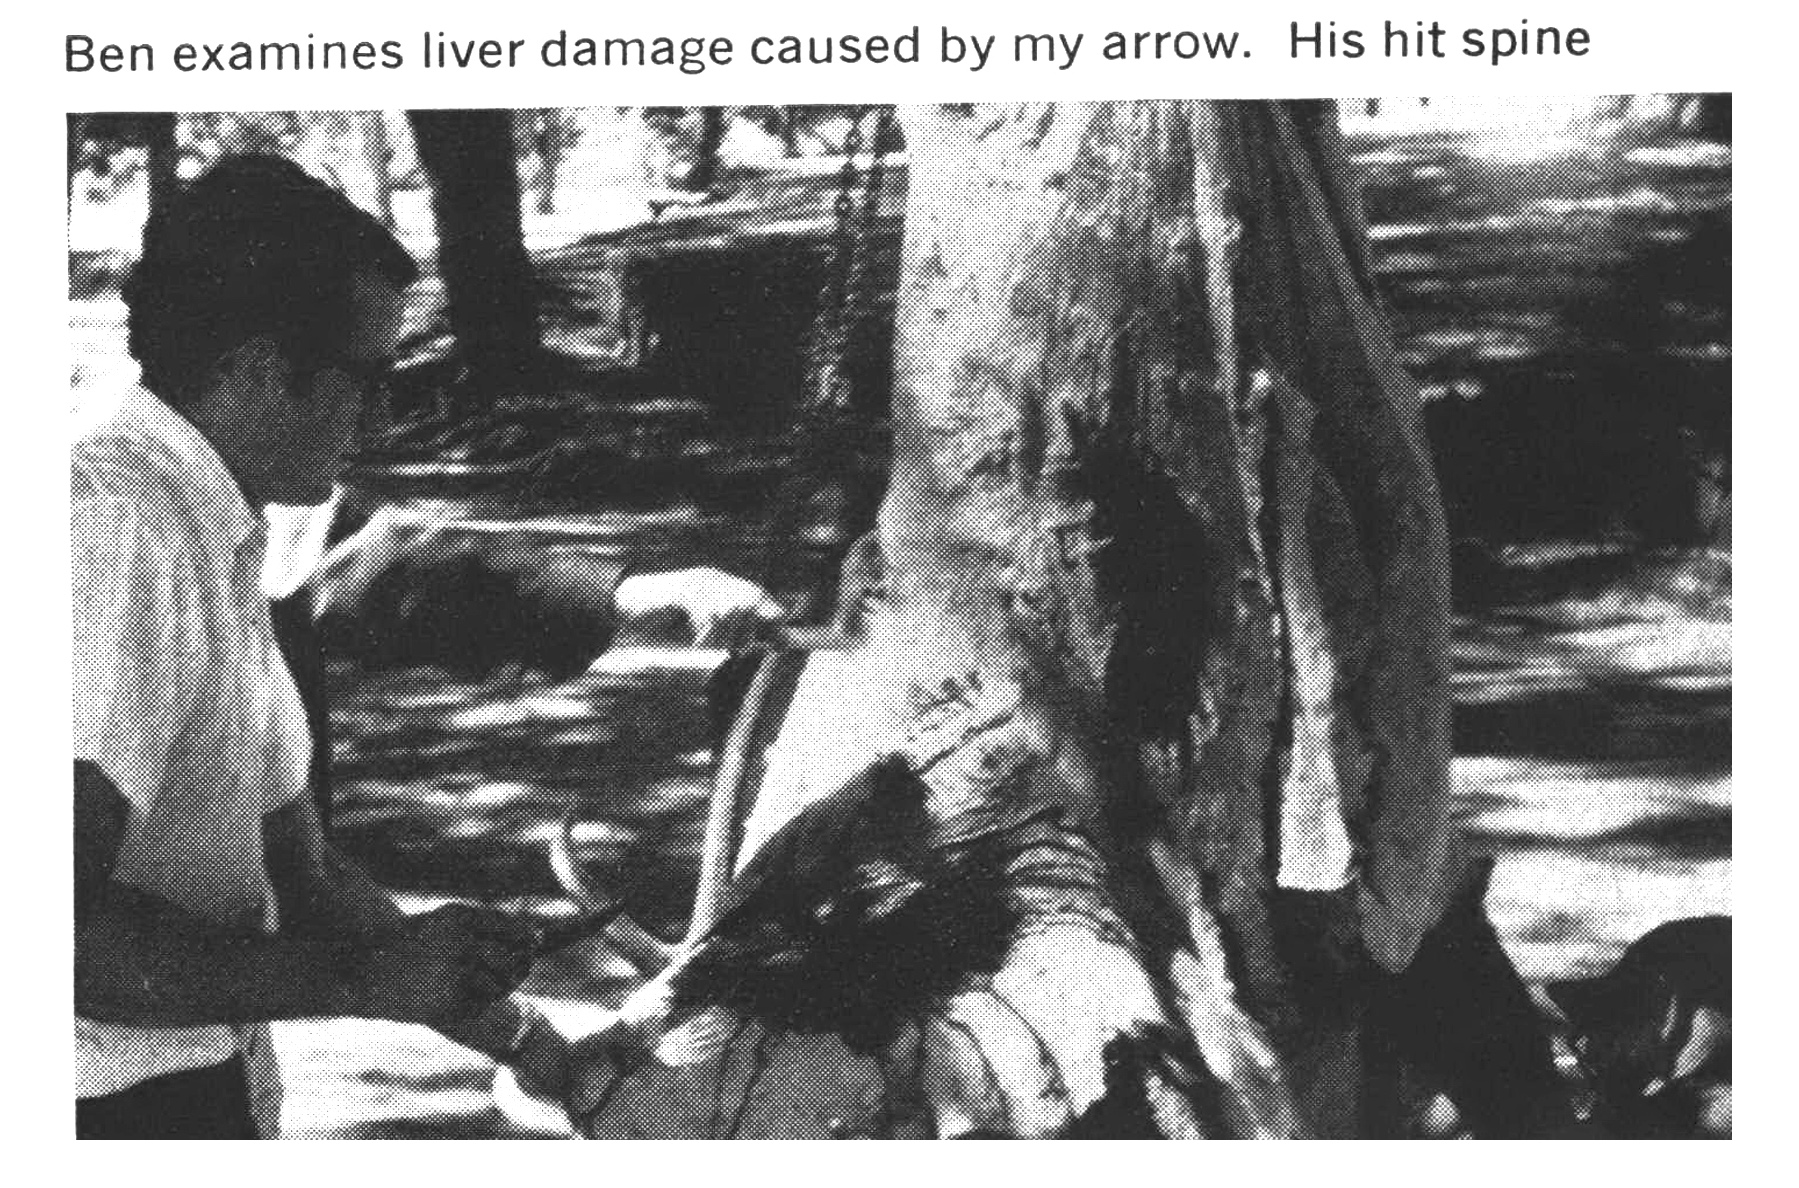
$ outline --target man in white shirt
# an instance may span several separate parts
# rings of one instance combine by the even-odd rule
[[[252,156],[227,160],[178,196],[146,226],[144,255],[127,289],[131,347],[145,386],[86,416],[71,451],[74,629],[77,1121],[82,1137],[250,1137],[273,1134],[280,1099],[265,1024],[278,1018],[353,1015],[423,1023],[454,1037],[524,976],[534,939],[529,929],[495,914],[457,906],[411,918],[324,842],[306,787],[312,744],[303,707],[275,643],[259,579],[267,539],[260,506],[326,500],[389,366],[400,334],[401,290],[417,276],[414,262],[376,221],[287,161]]]

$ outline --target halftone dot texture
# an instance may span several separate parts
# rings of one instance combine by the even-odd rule
[[[273,927],[274,910],[262,856],[262,818],[304,793],[312,748],[302,704],[277,649],[259,582],[264,530],[216,454],[193,426],[146,393],[127,393],[111,415],[86,427],[71,447],[75,754],[98,768],[111,786],[103,793],[128,803],[113,876],[231,931]],[[215,1065],[241,1051],[263,1118],[272,1119],[278,1106],[271,1051],[263,1027],[141,1028],[76,1020],[79,1086],[87,1096],[101,1096],[143,1080]]]
[[[1140,750],[1136,824],[1164,812],[1179,823],[1227,962],[1176,986],[1238,1001],[1262,1024],[1137,1004],[1139,983],[1168,986],[1167,949],[1200,944],[1193,919],[1135,936],[1095,852],[1048,842],[1020,853],[1014,894],[1087,905],[1023,936],[1007,970],[919,1019],[914,1047],[874,1057],[747,1021],[716,1063],[632,1074],[592,1124],[596,1134],[682,1137],[923,1133],[926,1114],[968,1134],[1168,1131],[1180,1086],[1200,1086],[1190,1113],[1215,1134],[1282,1116],[1233,1104],[1192,1067],[1249,1087],[1256,1053],[1273,1049],[1313,1130],[1367,1132],[1345,1036],[1358,1024],[1411,1033],[1363,1048],[1363,1065],[1440,1054],[1425,1080],[1458,1085],[1465,1122],[1494,1134],[1529,1125],[1547,1043],[1516,980],[1602,971],[1627,941],[1662,920],[1729,909],[1728,161],[1673,138],[1603,145],[1482,146],[1472,131],[1407,135],[1355,123],[1347,153],[1323,107],[1294,103],[1141,104],[911,109],[858,265],[867,291],[848,304],[852,415],[891,405],[892,425],[773,437],[717,428],[694,398],[776,406],[808,376],[809,296],[829,289],[834,174],[794,204],[797,244],[771,250],[678,183],[643,227],[536,252],[551,293],[542,336],[554,349],[629,363],[659,407],[591,416],[539,408],[529,431],[496,416],[469,430],[474,454],[530,462],[531,492],[496,504],[500,520],[669,487],[700,508],[615,532],[598,553],[702,560],[758,576],[797,534],[828,558],[869,526],[869,491],[887,486],[877,604],[934,608],[947,624],[882,653],[891,686],[1029,668],[1069,691],[1192,727]],[[585,802],[582,856],[666,931],[679,931],[710,745],[701,680],[673,669],[631,670],[629,649],[565,684],[452,681],[419,669],[338,684],[343,835],[401,883],[517,896],[533,825]],[[370,1074],[418,1116],[299,1127],[305,1133],[484,1133],[483,1068],[369,1029],[391,1066]],[[814,738],[810,779],[761,792],[796,805],[866,758],[898,713],[872,677],[793,704],[784,729]],[[519,123],[536,154],[525,220],[545,234],[542,188],[568,211],[600,153],[592,124],[560,113]],[[518,593],[440,566],[429,576],[481,614],[483,652],[505,653]],[[1158,481],[1170,484],[1207,545],[1204,567],[1143,506]],[[1457,904],[1480,852],[1498,853],[1485,902],[1506,948]],[[824,574],[808,555],[774,565],[788,598]],[[711,436],[738,469],[665,459]],[[704,149],[709,123],[674,115],[676,156]],[[1083,476],[1094,425],[1129,446]],[[1486,1048],[1449,1041],[1481,1017],[1506,1020]],[[1190,687],[1152,679],[1197,649],[1204,662]],[[522,554],[543,558],[571,542],[513,533]],[[347,113],[334,134],[375,138],[365,117]],[[649,809],[598,804],[601,787],[639,798]],[[703,232],[727,244],[714,259],[686,245]],[[893,374],[866,358],[884,351],[891,301]],[[459,648],[451,622],[414,635]],[[1517,1100],[1469,1084],[1481,1066]]]

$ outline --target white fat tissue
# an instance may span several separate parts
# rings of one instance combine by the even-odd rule
[[[808,807],[839,788],[899,739],[907,718],[906,684],[886,658],[886,649],[864,648],[846,652],[816,652],[811,656],[800,681],[784,729],[766,754],[767,769],[745,825],[736,864],[739,873],[774,833]]]

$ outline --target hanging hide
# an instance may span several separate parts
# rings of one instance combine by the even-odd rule
[[[1047,838],[1010,860],[1002,882],[1019,915],[990,976],[940,999],[917,1024],[864,1036],[909,1049],[938,1132],[1042,1134],[1144,1124],[1163,1135],[1353,1133],[1360,1115],[1359,1025],[1366,962],[1401,969],[1441,911],[1457,869],[1448,821],[1447,587],[1442,518],[1411,395],[1384,340],[1325,108],[1267,102],[936,106],[903,111],[910,168],[895,328],[892,471],[878,526],[882,594],[855,647],[807,657],[772,742],[753,756],[736,869],[742,874],[904,734],[917,708],[912,692],[976,674],[989,686],[1017,682],[1021,718],[1036,724],[1030,800],[1052,804],[1096,845]],[[1125,909],[1146,872],[1178,918],[1173,938],[1132,928],[1153,914]],[[1051,1085],[1054,1110],[1017,1105]],[[723,981],[695,997],[731,997]]]

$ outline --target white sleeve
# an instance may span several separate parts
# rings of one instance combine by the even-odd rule
[[[341,483],[335,483],[329,500],[316,506],[269,504],[263,509],[267,528],[267,544],[261,578],[263,592],[271,602],[290,596],[313,576],[326,552],[329,534],[344,499],[345,489]]]
[[[159,549],[135,509],[120,500],[98,497],[72,501],[74,758],[95,761],[138,812],[147,810],[166,780],[173,746],[191,716],[199,694],[198,674],[203,645],[194,577],[173,552]]]

